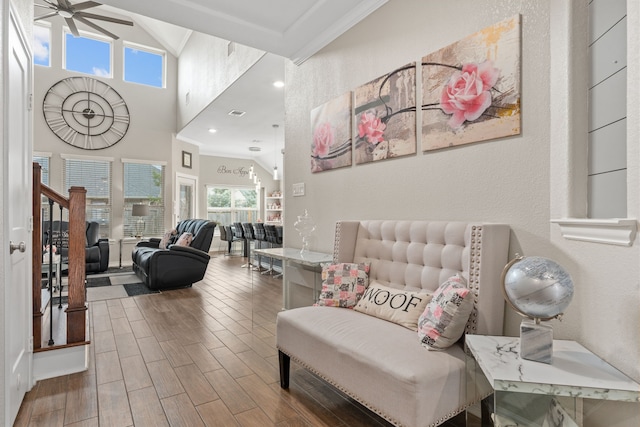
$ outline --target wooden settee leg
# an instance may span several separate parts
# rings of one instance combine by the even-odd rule
[[[290,357],[286,354],[279,350],[279,360],[280,378],[280,382],[281,388],[285,389],[289,388],[290,364]]]

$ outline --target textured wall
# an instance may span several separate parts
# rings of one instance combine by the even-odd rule
[[[576,339],[634,378],[640,380],[638,323],[638,249],[598,244],[572,242],[559,237],[558,227],[550,219],[586,211],[583,197],[579,208],[571,194],[579,180],[578,193],[586,195],[586,139],[581,147],[567,146],[567,129],[587,123],[570,116],[567,106],[586,102],[586,93],[577,99],[566,94],[551,91],[551,82],[562,76],[549,74],[552,63],[568,81],[584,70],[572,69],[571,49],[555,54],[550,47],[550,33],[566,42],[566,28],[573,26],[573,17],[553,16],[551,4],[565,9],[567,2],[531,1],[442,1],[406,0],[390,2],[300,66],[288,64],[286,71],[286,133],[285,166],[287,180],[284,189],[286,207],[285,236],[287,246],[300,247],[301,241],[293,226],[297,215],[308,209],[319,227],[312,249],[331,253],[335,221],[342,219],[452,219],[506,222],[512,227],[510,254],[540,255],[555,259],[569,269],[575,279],[576,295],[562,322],[553,321],[556,338]],[[515,14],[522,15],[522,135],[431,152],[405,157],[314,174],[309,169],[311,133],[309,116],[311,109],[381,75]],[[637,178],[638,149],[629,147],[629,217],[638,217]],[[636,90],[632,100],[628,100],[629,115],[638,114],[638,73],[628,72],[635,79],[629,83],[629,92]],[[517,336],[520,317],[508,309],[504,333]],[[629,28],[638,33],[638,5],[630,7]],[[292,197],[291,186],[302,181],[306,186],[305,197]],[[637,40],[628,46],[636,62],[628,67],[638,69]],[[628,131],[629,141],[638,136],[637,125]],[[586,3],[578,3],[576,7],[586,12]]]
[[[264,51],[236,44],[234,53],[228,56],[228,41],[212,36],[194,32],[189,39],[181,53],[178,68],[178,131],[196,116],[264,55]],[[187,93],[189,101],[187,104]]]

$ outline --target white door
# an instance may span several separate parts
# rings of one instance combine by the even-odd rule
[[[3,104],[5,131],[3,145],[8,148],[3,159],[3,182],[7,184],[3,192],[3,216],[7,219],[3,233],[10,238],[3,241],[5,248],[1,251],[6,268],[4,268],[4,293],[5,355],[4,425],[12,425],[25,394],[31,387],[32,346],[30,345],[32,336],[31,267],[31,230],[29,226],[31,219],[32,193],[31,180],[31,164],[32,148],[30,103],[28,99],[32,91],[31,80],[32,63],[30,53],[21,27],[15,20],[14,14],[10,12],[8,26],[8,49],[4,51],[6,55],[7,73],[4,79],[5,98]]]
[[[196,218],[197,194],[197,178],[189,175],[177,174],[176,177],[177,201],[176,216],[176,223],[182,220]]]

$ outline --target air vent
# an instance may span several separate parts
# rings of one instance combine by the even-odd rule
[[[227,114],[231,116],[240,117],[247,113],[246,112],[237,110],[232,110]]]
[[[261,151],[261,147],[254,146],[250,146],[248,151],[257,152]]]

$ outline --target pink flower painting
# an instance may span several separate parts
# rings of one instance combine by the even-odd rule
[[[415,154],[417,149],[415,80],[416,76],[416,63],[409,63],[359,87],[355,91],[355,111],[357,127],[357,137],[354,143],[356,164],[360,164]]]
[[[312,140],[311,147],[311,171],[314,173],[352,165],[351,110],[351,91],[320,105],[311,111]]]
[[[366,138],[367,142],[374,144],[381,142],[384,138],[384,132],[386,125],[378,118],[376,116],[374,112],[366,112],[361,115],[361,119],[358,125],[358,136],[361,138]]]
[[[520,134],[520,16],[518,15],[493,25],[426,56],[422,60],[422,147],[424,151],[439,149],[508,136]]]
[[[453,129],[458,129],[466,121],[475,121],[491,106],[492,100],[491,90],[498,80],[499,70],[493,67],[491,61],[485,61],[480,64],[470,63],[462,66],[462,70],[454,72],[442,91],[440,103],[444,113],[452,115],[447,124]]]

